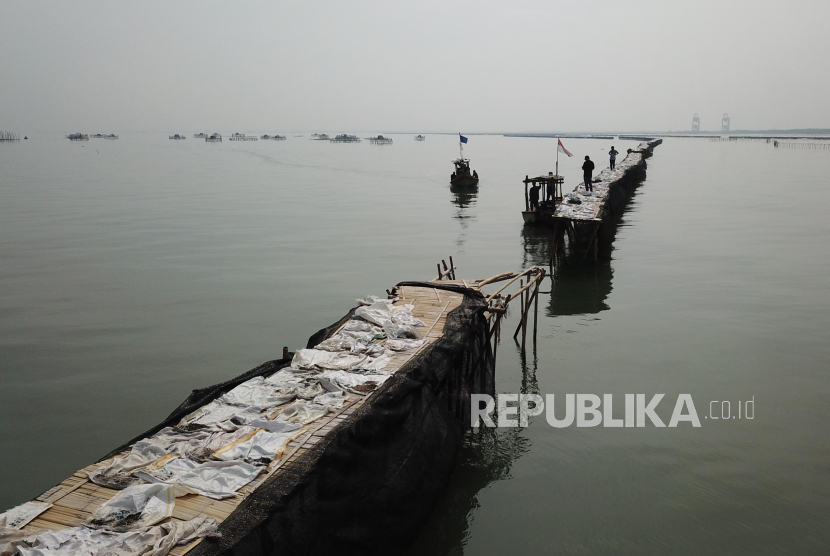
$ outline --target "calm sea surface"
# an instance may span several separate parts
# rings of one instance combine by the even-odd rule
[[[437,260],[453,255],[460,277],[479,278],[548,261],[548,240],[542,232],[522,229],[523,177],[554,170],[555,140],[472,135],[465,152],[482,178],[477,195],[454,195],[447,185],[458,143],[454,136],[428,135],[424,143],[396,134],[393,146],[318,142],[289,134],[288,141],[209,144],[199,140],[172,141],[156,132],[74,144],[58,134],[29,134],[29,140],[0,148],[0,510],[28,500],[163,418],[195,388],[219,382],[281,355],[282,347],[303,348],[309,335],[339,318],[365,293],[379,294],[399,281],[433,278]],[[830,225],[827,151],[776,149],[766,143],[670,139],[658,148],[620,223],[610,264],[564,271],[540,301],[538,341],[525,360],[505,332],[497,355],[498,392],[614,394],[619,417],[625,393],[666,394],[657,411],[667,421],[679,393],[692,394],[702,428],[551,428],[541,414],[525,428],[481,432],[464,448],[447,495],[412,550],[410,555],[537,553],[576,554],[827,554],[830,549],[830,341]],[[559,161],[568,191],[579,181],[581,158],[587,153],[605,167],[610,141],[570,139],[564,143],[577,156]],[[708,420],[710,401],[718,417],[724,400],[737,404],[755,398],[754,419]],[[636,143],[614,141],[621,153]]]

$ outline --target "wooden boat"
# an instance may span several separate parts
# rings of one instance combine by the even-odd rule
[[[417,135],[416,137],[415,135],[415,140],[418,141],[423,141],[425,140],[425,136],[421,135]]]
[[[469,159],[457,158],[453,160],[453,162],[455,169],[451,176],[450,183],[452,187],[477,187],[479,182],[477,172],[471,170],[469,164]]]
[[[565,179],[561,176],[550,172],[549,174],[531,178],[527,175],[523,181],[525,185],[525,209],[522,213],[525,224],[536,224],[549,223],[552,215],[556,208],[562,201],[562,186]],[[530,192],[528,186],[538,189],[538,206],[531,209],[530,202]]]
[[[170,141],[171,140],[185,140],[186,138],[184,135],[176,134],[169,136]]]

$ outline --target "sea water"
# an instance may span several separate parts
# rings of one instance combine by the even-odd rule
[[[453,256],[459,278],[482,278],[550,260],[548,232],[523,226],[524,177],[555,171],[556,140],[472,135],[464,151],[482,180],[476,193],[453,193],[447,183],[459,150],[456,136],[430,134],[420,143],[410,135],[392,135],[393,145],[341,144],[307,140],[310,132],[286,140],[211,144],[201,140],[169,141],[166,133],[119,133],[121,139],[69,142],[62,134],[28,133],[29,141],[0,146],[0,462],[0,509],[26,501],[163,419],[195,388],[222,381],[304,345],[309,335],[338,319],[365,294],[381,294],[399,281],[433,279],[437,261]],[[584,394],[692,396],[703,426],[552,428],[540,414],[525,427],[490,429],[469,436],[446,494],[409,554],[501,554],[509,552],[576,554],[819,553],[830,547],[830,442],[828,433],[830,297],[827,293],[830,258],[826,151],[779,149],[759,141],[714,142],[673,138],[657,148],[619,223],[610,263],[564,268],[541,288],[537,337],[524,358],[511,338],[516,316],[506,320],[497,360],[497,393]],[[563,139],[574,158],[559,154],[567,192],[581,180],[581,160],[588,154],[603,169],[612,143],[623,155],[636,141]],[[736,406],[754,398],[754,419],[708,419],[711,407]]]

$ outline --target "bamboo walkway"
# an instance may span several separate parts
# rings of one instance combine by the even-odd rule
[[[324,437],[330,433],[370,397],[349,393],[342,408],[304,426],[265,471],[231,498],[216,500],[197,494],[188,494],[176,500],[172,520],[187,520],[202,516],[211,516],[222,522],[252,493],[266,482],[279,481],[282,473],[290,471],[298,458]],[[24,527],[23,531],[33,533],[79,526],[87,522],[94,511],[119,492],[92,483],[86,474],[111,460],[86,466],[58,485],[46,491],[35,500],[53,505]],[[423,336],[427,340],[420,348],[395,354],[384,370],[396,373],[408,361],[421,351],[442,337],[448,314],[460,305],[464,298],[463,294],[427,287],[402,286],[396,289],[399,300],[394,304],[414,304],[413,315],[423,321],[427,327]],[[169,553],[177,556],[186,554],[203,540],[199,539],[187,545],[177,547]],[[473,286],[477,281],[452,280],[441,282],[469,286]]]

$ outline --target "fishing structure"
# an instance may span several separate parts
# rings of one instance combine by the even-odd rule
[[[535,267],[478,280],[458,279],[452,258],[431,281],[398,283],[382,297],[367,296],[338,321],[312,335],[305,348],[291,353],[284,347],[282,356],[222,383],[195,391],[163,421],[28,502],[0,515],[16,536],[33,549],[51,546],[55,535],[65,540],[54,554],[68,556],[80,545],[97,554],[134,542],[137,553],[188,555],[258,554],[277,546],[282,553],[398,553],[410,543],[445,492],[466,432],[471,428],[471,394],[495,395],[495,350],[511,301],[520,302],[519,321],[514,337],[524,348],[532,315],[535,335],[539,288],[546,271]]]
[[[378,137],[373,137],[368,139],[371,144],[376,144],[380,145],[393,144],[393,139],[385,137],[381,135],[376,136]]]
[[[360,138],[354,135],[341,134],[330,139],[330,142],[335,143],[357,143],[362,142]]]

